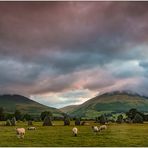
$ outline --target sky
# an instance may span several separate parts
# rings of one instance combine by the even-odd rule
[[[118,90],[126,90],[148,96],[148,11],[148,2],[130,2],[126,1],[122,2],[113,2],[109,1],[99,2],[76,2],[71,1],[63,2],[53,1],[35,2],[24,1],[16,2],[1,2],[0,3],[0,94],[18,94],[26,96],[34,100],[46,105],[59,108],[65,106],[73,104],[79,104],[100,94]]]

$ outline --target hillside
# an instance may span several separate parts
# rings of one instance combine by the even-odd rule
[[[126,112],[130,109],[132,108],[136,108],[141,111],[146,112],[148,112],[148,101],[147,97],[141,96],[137,94],[132,94],[125,92],[113,92],[111,93],[106,93],[102,95],[98,96],[95,97],[89,100],[78,106],[72,110],[68,112],[70,115],[86,117],[93,117],[98,116],[98,114],[105,113],[118,112],[116,113],[122,112]]]
[[[66,113],[74,111],[79,105],[71,105],[67,106],[59,109],[63,112]]]
[[[6,112],[10,112],[10,113],[15,111],[17,109],[21,111],[23,113],[28,113],[34,115],[40,115],[41,112],[46,111],[50,111],[54,114],[52,115],[61,115],[62,112],[59,110],[58,109],[46,106],[34,101],[29,99],[29,98],[19,95],[0,95],[0,107],[3,107]]]

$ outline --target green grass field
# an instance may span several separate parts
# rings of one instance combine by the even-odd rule
[[[93,147],[102,147],[106,146],[113,147],[111,146],[118,147],[122,146],[125,147],[127,146],[134,147],[138,146],[143,147],[147,147],[148,145],[148,123],[140,124],[112,124],[108,125],[108,129],[99,133],[96,135],[92,132],[91,127],[91,125],[95,125],[96,124],[92,122],[91,121],[90,126],[77,126],[79,131],[77,138],[73,136],[71,131],[74,125],[73,121],[70,126],[63,126],[63,122],[56,121],[52,123],[56,124],[55,125],[51,127],[43,127],[41,122],[34,122],[34,126],[38,129],[35,131],[30,131],[26,130],[25,138],[23,139],[19,139],[16,137],[15,128],[18,127],[25,127],[27,130],[27,123],[23,123],[23,122],[18,123],[16,127],[12,127],[2,126],[3,123],[1,121],[0,132],[0,147],[4,146],[17,147],[21,147],[26,146],[31,147],[35,146],[36,147],[52,147],[57,146],[64,147],[68,146],[69,147],[82,147],[86,146]]]

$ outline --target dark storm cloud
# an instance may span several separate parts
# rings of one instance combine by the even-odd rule
[[[148,2],[0,2],[0,77],[1,93],[5,90],[6,91],[23,92],[29,95],[32,94],[41,94],[51,92],[62,92],[66,90],[77,89],[101,90],[116,85],[120,80],[125,79],[145,76],[147,64],[144,62],[147,58],[148,24],[147,20],[148,14]],[[97,75],[100,71],[101,75]],[[138,78],[138,85],[140,82]]]

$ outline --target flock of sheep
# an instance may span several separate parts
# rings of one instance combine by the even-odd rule
[[[25,128],[16,128],[16,133],[18,138],[24,138],[25,132]],[[105,125],[101,125],[100,127],[94,126],[92,126],[92,129],[95,134],[96,134],[102,130],[106,130],[107,128],[107,126]],[[78,128],[77,127],[73,127],[72,132],[74,136],[77,136],[78,132]],[[34,127],[28,127],[28,130],[36,130],[36,128]]]

